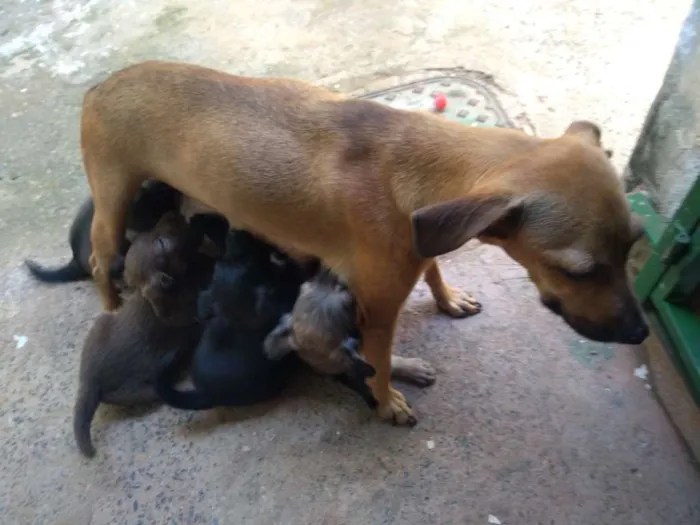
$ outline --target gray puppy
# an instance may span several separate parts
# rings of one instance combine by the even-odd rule
[[[74,435],[80,451],[87,457],[93,457],[95,452],[90,433],[91,422],[100,403],[127,406],[155,403],[159,400],[153,383],[162,357],[173,350],[185,355],[196,347],[202,333],[196,315],[196,304],[199,291],[208,284],[214,261],[196,250],[202,237],[193,232],[181,215],[171,212],[163,216],[152,231],[137,237],[127,253],[125,260],[125,280],[133,292],[118,312],[100,314],[88,334],[82,351],[79,375],[79,387],[74,412]]]
[[[291,351],[317,372],[334,377],[354,390],[371,406],[376,402],[366,384],[366,379],[374,376],[375,370],[358,352],[361,337],[356,320],[356,302],[353,295],[343,282],[326,268],[322,268],[314,277],[303,284],[298,298],[291,313],[282,317],[277,327],[264,340],[264,352],[269,359],[280,359]],[[413,383],[419,386],[429,386],[435,382],[435,372],[431,365],[422,359],[392,355],[391,372],[393,378]]]

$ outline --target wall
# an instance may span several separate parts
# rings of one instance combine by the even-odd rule
[[[647,190],[660,213],[669,218],[674,213],[700,172],[700,147],[698,123],[700,112],[700,0],[694,0],[689,13],[681,29],[675,51],[661,88],[648,114],[640,136],[631,156],[626,173],[626,183],[628,191],[642,183]]]

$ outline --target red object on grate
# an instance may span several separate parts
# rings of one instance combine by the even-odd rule
[[[440,112],[444,111],[447,105],[447,97],[442,93],[437,93],[434,98],[434,106],[436,111]]]

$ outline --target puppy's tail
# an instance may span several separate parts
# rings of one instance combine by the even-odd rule
[[[85,384],[81,384],[74,410],[74,436],[79,449],[83,455],[90,458],[94,457],[96,452],[92,442],[90,427],[100,401],[100,397],[99,390],[94,386]]]
[[[167,404],[175,408],[186,410],[205,410],[213,408],[216,406],[206,394],[196,390],[182,391],[175,388],[174,384],[176,381],[182,365],[182,359],[177,352],[171,352],[164,357],[161,363],[160,371],[156,378],[155,385],[156,391],[160,398]]]
[[[91,276],[81,265],[76,259],[72,259],[71,261],[62,267],[53,269],[44,267],[33,261],[29,260],[24,260],[25,264],[32,275],[37,279],[43,282],[52,283],[63,283],[83,280]]]

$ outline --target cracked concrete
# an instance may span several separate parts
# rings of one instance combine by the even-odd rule
[[[294,76],[351,92],[375,81],[429,67],[463,67],[487,72],[519,99],[540,134],[558,134],[574,117],[600,121],[618,166],[622,168],[666,68],[689,2],[678,0],[605,3],[601,1],[539,0],[476,2],[413,0],[394,2],[314,0],[254,2],[195,1],[5,0],[0,7],[0,287],[0,359],[0,444],[4,457],[0,480],[0,513],[5,524],[261,524],[488,523],[490,514],[506,525],[700,523],[700,478],[676,434],[644,382],[632,374],[638,363],[634,348],[601,346],[583,342],[540,307],[523,271],[494,249],[472,245],[444,259],[446,277],[478,294],[486,310],[471,320],[449,320],[437,315],[423,283],[416,288],[402,317],[395,349],[431,360],[440,370],[437,385],[425,391],[405,388],[420,420],[413,431],[380,424],[353,396],[320,378],[300,378],[281,401],[253,409],[190,414],[164,409],[142,414],[100,409],[93,427],[98,457],[89,463],[77,454],[70,429],[80,345],[99,306],[90,283],[52,287],[32,283],[20,263],[27,256],[54,264],[68,256],[67,230],[76,208],[88,192],[80,164],[77,136],[81,95],[92,82],[133,61],[154,57],[188,60],[242,74]]]

